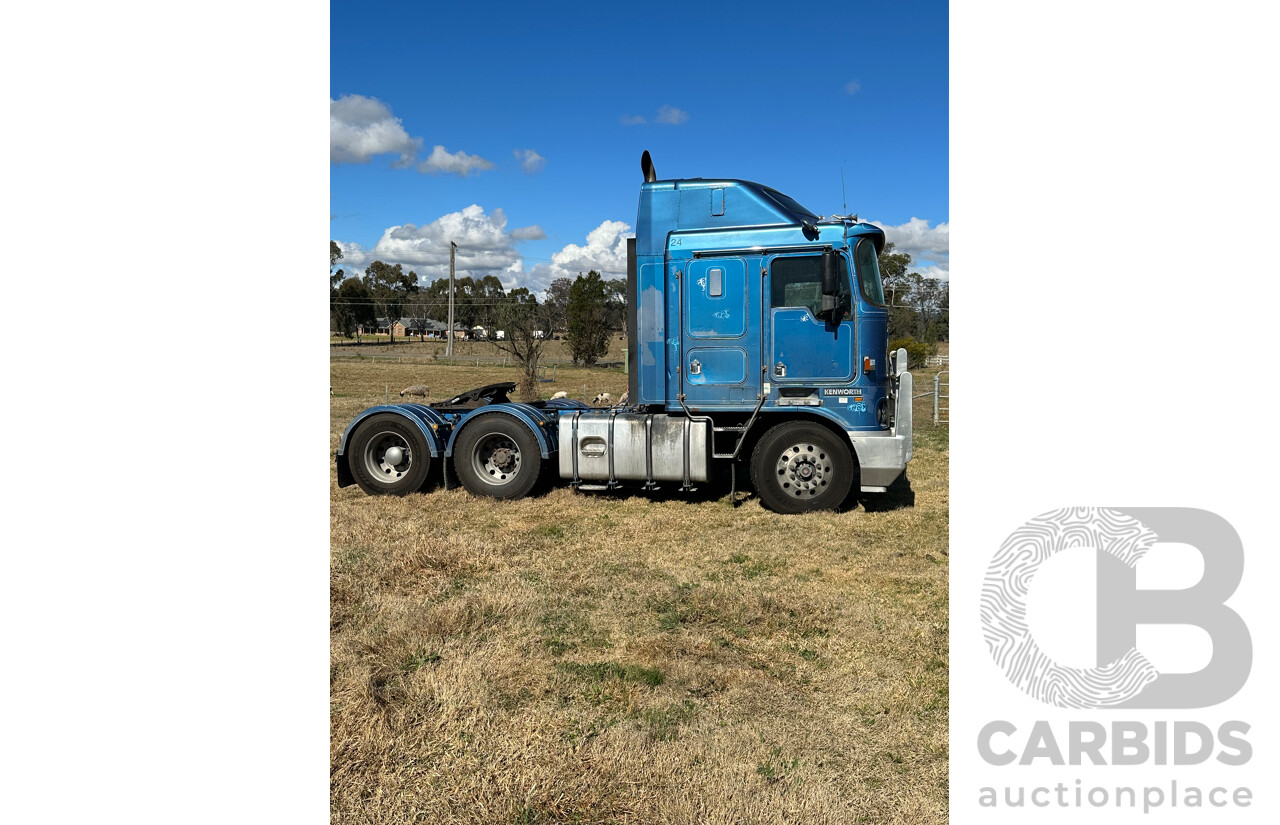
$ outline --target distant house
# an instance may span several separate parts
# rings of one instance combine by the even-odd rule
[[[417,336],[423,338],[437,338],[441,337],[445,326],[431,319],[402,319],[406,332],[407,336]]]
[[[401,321],[397,321],[393,324],[386,318],[376,318],[376,330],[377,334],[390,335],[394,329],[394,335],[398,337],[404,336],[405,332],[405,326]]]

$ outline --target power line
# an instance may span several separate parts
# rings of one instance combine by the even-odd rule
[[[552,259],[522,255],[517,253],[487,252],[479,252],[469,257],[473,261],[478,262],[486,258],[509,261],[532,262],[539,262],[548,263],[563,267]],[[588,266],[587,269],[592,269],[603,274],[626,275],[626,269],[608,269],[596,266]],[[443,268],[446,263],[425,262],[411,265],[414,266]],[[458,252],[458,260],[464,264],[468,257],[460,246]],[[491,267],[476,267],[483,271],[491,270],[497,272],[506,271]],[[340,261],[334,265],[333,269],[343,268]],[[404,261],[398,261],[403,266],[407,265]]]

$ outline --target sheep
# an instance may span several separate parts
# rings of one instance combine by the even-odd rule
[[[566,391],[557,391],[551,398],[551,400],[563,399],[567,399],[568,395]]]
[[[601,392],[592,400],[592,405],[597,406],[611,406],[613,403],[612,396],[607,392]]]
[[[618,405],[627,405],[629,402],[629,389],[622,394],[619,400]]]
[[[420,385],[415,385],[406,388],[399,393],[400,397],[403,397],[407,395],[427,398],[428,392],[428,388]]]

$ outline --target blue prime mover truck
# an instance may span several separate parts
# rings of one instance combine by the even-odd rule
[[[376,406],[359,414],[345,430],[336,457],[339,487],[357,484],[368,494],[403,495],[455,477],[470,493],[502,499],[519,498],[558,479],[582,490],[605,490],[623,486],[696,488],[727,467],[736,501],[737,468],[745,464],[758,497],[767,508],[784,514],[833,509],[860,493],[881,493],[902,476],[912,456],[912,380],[905,350],[887,352],[887,309],[877,262],[885,237],[880,228],[844,215],[822,219],[782,193],[757,183],[728,179],[658,180],[649,153],[644,152],[636,238],[628,242],[628,404],[598,410],[571,399],[518,403],[507,398],[515,383],[488,385],[439,403]]]

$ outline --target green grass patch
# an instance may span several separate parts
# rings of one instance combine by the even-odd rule
[[[670,741],[675,739],[681,726],[696,717],[698,710],[697,704],[689,699],[663,707],[642,711],[639,715],[644,726],[652,738],[658,741]]]
[[[558,663],[557,668],[566,673],[594,682],[601,682],[612,679],[646,685],[650,687],[657,687],[665,682],[665,676],[660,670],[636,665],[627,665],[615,662],[597,662],[588,664],[570,663]]]

